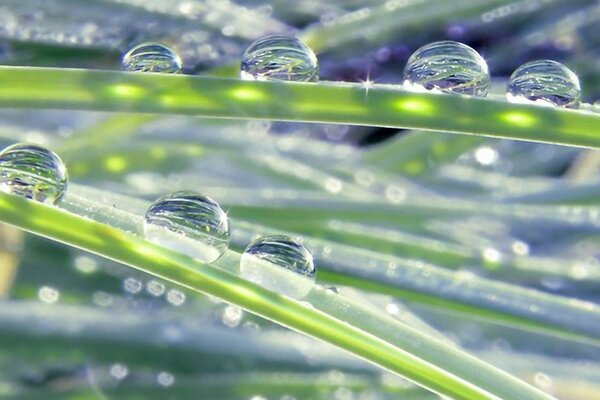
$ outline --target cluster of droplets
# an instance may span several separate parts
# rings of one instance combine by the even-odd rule
[[[212,263],[222,256],[229,246],[230,236],[228,216],[217,202],[202,194],[189,191],[183,191],[164,196],[152,203],[146,212],[143,225],[144,236],[150,241],[206,263]],[[280,292],[292,297],[301,297],[309,290],[316,274],[311,253],[299,242],[286,236],[273,235],[257,239],[246,248],[241,258],[240,267],[242,277],[266,288]]]
[[[415,51],[409,59],[404,70],[404,87],[411,90],[429,90],[482,97],[487,95],[490,85],[490,77],[488,67],[484,59],[473,49],[461,43],[452,41],[441,41],[428,44]],[[562,107],[577,107],[581,94],[579,81],[575,73],[562,64],[551,60],[536,60],[524,64],[517,68],[509,78],[506,89],[506,95],[509,102],[530,103]]]
[[[218,203],[205,195],[190,191],[180,191],[162,197],[153,202],[146,211],[143,224],[143,232],[145,239],[205,263],[212,263],[222,256],[229,246],[230,240],[230,233],[228,216]],[[240,268],[243,276],[249,280],[268,288],[294,297],[301,296],[314,281],[315,270],[311,253],[299,242],[286,236],[275,235],[260,238],[249,245],[242,256]],[[0,152],[0,191],[44,203],[55,204],[65,195],[67,188],[67,176],[66,167],[60,157],[50,150],[40,146],[28,144],[16,144],[6,148]],[[161,296],[166,290],[163,284],[158,281],[150,281],[147,288],[150,294]],[[133,293],[142,289],[142,283],[134,280],[126,280],[125,288]]]
[[[411,55],[403,71],[403,88],[414,91],[432,91],[482,97],[487,96],[490,88],[490,74],[486,61],[478,52],[465,44],[454,41],[438,41],[422,46]],[[319,78],[318,60],[311,48],[294,36],[274,35],[261,38],[252,43],[243,53],[240,72],[241,78],[247,80],[277,80],[303,82],[316,82]],[[553,60],[537,60],[525,64],[516,69],[509,79],[506,90],[508,100],[512,102],[529,103],[562,107],[577,107],[581,96],[581,90],[577,76],[565,66]],[[181,60],[175,51],[164,45],[157,43],[143,43],[130,50],[123,58],[123,70],[130,71],[176,73],[181,71]]]

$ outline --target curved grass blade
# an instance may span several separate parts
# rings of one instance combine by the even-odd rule
[[[342,307],[340,316],[356,318],[360,328],[323,312],[250,283],[220,268],[200,263],[146,241],[126,232],[56,208],[32,202],[7,194],[0,194],[0,220],[23,229],[94,253],[141,270],[192,290],[202,292],[222,299],[285,326],[335,345],[436,392],[458,400],[517,398],[524,400],[551,399],[551,397],[486,364],[417,331],[388,318],[388,322],[394,326],[393,336],[401,337],[403,333],[419,341],[411,343],[417,354],[403,349],[400,343],[392,343],[387,335],[383,335],[364,318],[373,315],[359,310],[354,315],[352,309],[344,309],[343,303],[332,303],[333,307]],[[233,271],[238,269],[239,255],[230,251],[219,264]],[[457,375],[436,365],[440,364],[461,372]],[[318,308],[320,304],[312,304]]]

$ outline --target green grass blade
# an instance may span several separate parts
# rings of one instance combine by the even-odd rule
[[[69,69],[2,67],[0,71],[0,107],[10,107],[101,110],[127,112],[181,114],[228,118],[263,119],[379,126],[452,132],[587,147],[600,148],[600,135],[597,129],[600,123],[600,114],[582,111],[513,104],[503,101],[450,95],[406,92],[393,86],[377,85],[367,91],[361,84],[321,82],[317,84],[303,83],[246,81],[231,79]]]
[[[197,262],[122,231],[56,208],[32,202],[7,194],[0,194],[0,220],[23,229],[94,253],[141,270],[192,290],[203,292],[239,306],[258,315],[335,345],[386,369],[401,375],[431,390],[455,399],[463,400],[518,398],[522,400],[547,399],[551,397],[459,351],[402,324],[396,324],[394,335],[418,338],[419,342],[413,344],[416,350],[423,349],[423,358],[402,348],[398,345],[386,340],[387,335],[378,335],[376,327],[364,330],[316,309],[252,284],[222,269]],[[228,262],[229,269],[236,270],[240,254],[229,252],[222,262]],[[455,365],[463,372],[460,377],[434,364]],[[342,310],[342,314],[361,320],[362,311]],[[436,357],[440,363],[432,363],[425,360],[431,356]],[[438,351],[433,352],[429,346],[435,346]]]

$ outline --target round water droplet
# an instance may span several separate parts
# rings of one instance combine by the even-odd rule
[[[138,45],[134,47],[122,57],[122,67],[124,71],[137,72],[175,73],[180,73],[182,66],[182,62],[180,57],[175,51],[168,47],[159,43],[147,42]]]
[[[145,215],[144,228],[144,235],[148,240],[207,263],[213,262],[221,256],[229,246],[230,234],[227,215],[215,201],[205,196],[194,192],[185,191],[171,194],[158,199],[150,206]]]
[[[515,70],[509,79],[507,86],[507,99],[512,102],[527,103],[534,103],[544,105],[564,107],[577,107],[581,96],[581,91],[578,77],[572,71],[562,64],[551,60],[536,60],[522,65]]]
[[[316,272],[311,254],[304,245],[286,236],[280,235],[273,235],[260,238],[251,243],[245,250],[241,258],[240,267],[242,276],[247,279],[266,288],[294,298],[300,298],[305,296],[313,286]]]
[[[490,78],[487,63],[473,48],[461,43],[452,41],[440,41],[428,44],[416,50],[410,57],[404,70],[404,86],[409,89],[418,90],[435,90],[450,93],[478,96],[483,97],[487,95],[490,85]]]
[[[250,45],[243,54],[241,66],[241,78],[248,80],[279,80],[305,82],[313,82],[318,80],[318,61],[313,51],[308,46],[298,39],[292,36],[276,35],[259,39]]]
[[[16,144],[6,148],[0,152],[0,190],[44,203],[54,204],[59,201],[66,192],[68,179],[66,169],[61,159],[53,152],[40,146],[27,144]]]

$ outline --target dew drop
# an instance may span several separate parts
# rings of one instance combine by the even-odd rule
[[[122,67],[123,71],[136,72],[177,73],[181,72],[182,64],[180,56],[172,49],[160,43],[148,42],[135,46],[124,55],[122,61]]]
[[[116,379],[118,380],[122,380],[126,378],[129,373],[129,370],[126,365],[118,363],[114,364],[110,367],[110,375]]]
[[[305,296],[313,286],[316,272],[313,262],[313,257],[306,247],[297,241],[282,235],[273,235],[260,238],[251,243],[245,250],[241,258],[240,269],[243,277],[266,288],[294,298],[300,298]]]
[[[175,381],[175,377],[170,373],[166,371],[161,371],[157,376],[157,381],[160,385],[164,387],[168,387],[173,385]]]
[[[4,192],[35,200],[42,203],[53,204],[57,203],[66,192],[68,180],[66,169],[62,160],[53,152],[40,146],[28,144],[16,144],[6,148],[0,152],[0,190]]]
[[[149,294],[153,295],[151,296],[159,297],[163,295],[166,289],[164,284],[160,282],[155,280],[152,280],[147,283],[146,288]]]
[[[490,76],[486,62],[475,50],[464,44],[453,41],[441,41],[428,44],[416,50],[410,57],[404,70],[404,86],[409,89],[418,90],[435,90],[443,92],[477,96],[483,97],[487,95],[490,85]]]
[[[242,319],[243,315],[243,311],[238,307],[232,305],[228,305],[223,311],[222,320],[223,324],[229,327],[233,328],[239,325]]]
[[[568,107],[577,107],[581,96],[581,91],[578,77],[572,71],[562,64],[551,60],[536,60],[522,65],[515,70],[509,79],[507,86],[507,97],[508,101],[519,103],[532,103],[549,106]]]
[[[49,304],[55,303],[59,300],[60,296],[60,292],[56,289],[52,287],[48,286],[43,286],[39,288],[38,293],[38,298],[43,302]]]
[[[180,306],[184,304],[186,300],[186,296],[185,293],[175,289],[170,289],[166,296],[168,302],[174,306]]]
[[[318,80],[318,61],[313,51],[299,39],[292,36],[276,35],[258,39],[247,48],[243,55],[241,65],[241,78],[248,80],[277,80],[307,82],[314,82]]]
[[[144,235],[148,240],[206,263],[212,262],[219,258],[229,246],[230,233],[227,215],[215,201],[210,198],[194,192],[177,192],[160,198],[151,204],[145,215],[144,226]]]
[[[127,277],[123,282],[123,289],[127,292],[133,294],[138,294],[142,290],[143,286],[142,282],[132,277]]]

